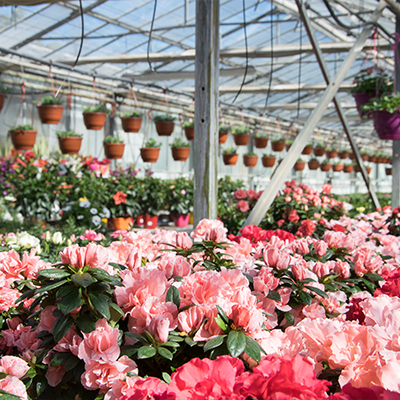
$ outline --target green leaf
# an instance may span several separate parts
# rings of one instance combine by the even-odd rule
[[[311,291],[321,296],[321,297],[328,298],[330,297],[323,291],[321,289],[310,286],[306,286],[304,287]]]
[[[270,290],[267,297],[268,298],[272,300],[280,302],[281,301],[281,297],[279,293],[273,290]]]
[[[223,344],[224,341],[227,336],[228,335],[220,335],[216,337],[207,341],[203,348],[204,352],[206,352],[213,349],[218,347]]]
[[[298,297],[301,303],[304,304],[311,305],[312,301],[312,296],[308,293],[304,291],[299,291],[298,293]]]
[[[219,317],[214,317],[215,321],[217,324],[224,332],[227,331],[228,327],[224,321],[224,320]]]
[[[124,317],[125,314],[124,313],[122,309],[116,304],[112,302],[111,303],[110,301],[109,306],[113,309],[122,317]]]
[[[179,309],[181,301],[180,294],[179,290],[174,286],[171,286],[168,290],[166,296],[166,302],[170,302],[174,303],[177,307]]]
[[[173,357],[173,356],[172,352],[167,349],[163,347],[158,347],[157,352],[158,350],[159,355],[171,361],[172,361]]]
[[[47,292],[63,285],[69,281],[66,279],[64,280],[63,280],[46,285],[42,287],[36,291],[37,294],[41,294]]]
[[[379,281],[384,281],[386,280],[379,275],[374,273],[367,273],[363,275],[366,277],[367,277],[372,280],[376,282]]]
[[[51,366],[59,366],[63,364],[70,358],[71,354],[71,353],[68,352],[64,353],[56,352],[51,360]]]
[[[171,378],[169,374],[167,372],[163,372],[162,375],[163,380],[168,384],[171,382]]]
[[[154,347],[146,346],[141,346],[143,347],[139,348],[137,355],[138,359],[144,359],[153,357],[157,352],[155,348]]]
[[[227,340],[227,346],[228,350],[232,357],[238,357],[242,354],[245,349],[246,345],[246,336],[244,332],[242,331],[235,331],[233,330],[229,332]]]
[[[246,346],[244,352],[255,361],[259,363],[261,359],[261,352],[265,353],[261,346],[252,338],[246,335]]]
[[[126,265],[125,267],[124,265],[112,262],[109,262],[108,265],[109,265],[116,269],[120,270],[124,270],[126,269]]]
[[[64,315],[69,314],[69,313],[82,305],[84,301],[82,298],[82,294],[81,290],[82,289],[75,286],[73,286],[68,295],[65,296],[61,298],[58,304],[58,308]]]
[[[67,371],[71,371],[72,370],[77,366],[80,361],[81,360],[77,357],[71,354],[71,357],[66,361],[65,366]]]
[[[94,307],[102,316],[108,320],[110,319],[110,317],[109,302],[108,304],[109,299],[106,295],[98,293],[89,293],[89,297]]]
[[[1,380],[7,377],[7,373],[3,372],[0,372],[0,380]]]
[[[363,277],[361,277],[362,282],[364,283],[366,287],[371,291],[369,292],[374,292],[375,288],[375,287],[374,283],[373,283],[367,279]]]
[[[38,272],[38,276],[54,279],[59,279],[67,277],[68,277],[72,274],[68,271],[59,269],[43,269]]]
[[[285,311],[284,316],[286,320],[290,325],[294,325],[295,321],[294,317],[290,312],[286,312]]]
[[[229,324],[229,319],[223,310],[220,306],[216,305],[216,307],[218,311],[219,316],[221,317],[226,324]]]
[[[191,347],[193,347],[197,345],[197,344],[190,336],[186,336],[186,338],[184,340],[187,345]]]
[[[24,293],[17,299],[15,303],[17,304],[23,300],[27,298],[33,297],[36,291],[36,289],[32,289],[30,290],[29,290]]]
[[[125,335],[139,342],[145,343],[149,343],[149,341],[144,337],[140,335],[133,332],[125,332]]]
[[[87,315],[80,315],[76,320],[76,324],[79,329],[83,332],[85,333],[89,333],[95,330],[96,330],[96,323],[94,319],[91,316]]]
[[[45,391],[48,385],[47,383],[47,379],[42,375],[39,375],[36,384],[36,392],[38,397],[42,395]]]
[[[55,342],[58,343],[68,331],[71,327],[73,323],[73,319],[68,315],[62,315],[58,317],[53,325],[52,330]]]
[[[168,341],[164,343],[163,346],[175,348],[179,348],[181,346],[176,342],[172,341]]]
[[[94,280],[90,274],[86,272],[82,274],[75,274],[71,276],[71,280],[78,285],[86,288],[87,287],[94,282]]]

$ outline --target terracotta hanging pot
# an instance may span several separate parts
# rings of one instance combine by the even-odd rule
[[[344,168],[344,172],[347,173],[351,173],[353,170],[354,166],[352,165],[345,165]]]
[[[131,222],[132,218],[128,217],[129,218],[119,217],[114,217],[116,218],[111,218],[108,220],[108,224],[111,229],[116,230],[128,230]]]
[[[6,94],[2,93],[0,93],[0,111],[1,111],[4,105],[5,97],[6,99]]]
[[[321,171],[327,172],[330,171],[330,170],[332,166],[332,164],[328,163],[324,164],[321,164],[320,167]]]
[[[84,123],[87,129],[92,130],[100,130],[104,127],[106,119],[106,114],[101,112],[85,112],[83,113]]]
[[[243,155],[243,161],[245,166],[250,168],[254,168],[256,165],[258,160],[258,156],[256,155]]]
[[[268,144],[268,137],[254,137],[254,144],[256,148],[266,148]]]
[[[288,144],[285,144],[286,151],[289,151],[292,145],[292,143]]]
[[[311,154],[313,150],[313,146],[311,145],[307,145],[309,146],[305,146],[302,152],[303,155],[309,155]]]
[[[123,157],[125,145],[124,143],[104,143],[104,149],[106,158],[111,159],[120,159]]]
[[[332,159],[336,157],[338,154],[339,153],[335,150],[329,150],[327,151],[326,152],[326,156],[328,159]]]
[[[356,157],[354,153],[354,152],[349,152],[349,156],[350,160],[354,161],[355,159],[356,161]]]
[[[320,164],[319,165],[319,161],[315,160],[310,160],[308,163],[308,168],[311,170],[316,170],[318,169]]]
[[[339,151],[338,154],[339,158],[342,159],[347,159],[349,155],[349,152],[345,151]]]
[[[122,127],[125,132],[132,133],[138,133],[141,127],[142,121],[142,117],[121,117],[121,121]]]
[[[354,171],[357,172],[361,172],[361,169],[359,165],[355,165],[354,167]],[[365,166],[365,168],[368,175],[371,171],[371,167],[367,166]]]
[[[313,150],[314,154],[316,157],[320,157],[324,155],[325,153],[325,148],[319,147],[315,147]]]
[[[271,142],[271,146],[273,151],[276,152],[282,152],[285,147],[285,141],[274,141],[276,142]]]
[[[155,122],[156,128],[156,130],[159,136],[169,136],[173,133],[175,124],[173,121],[157,121]]]
[[[237,146],[244,146],[248,144],[250,138],[250,134],[234,134],[233,137],[234,137],[234,141]]]
[[[17,150],[32,150],[34,146],[36,140],[37,130],[28,130],[24,131],[20,130],[13,130],[15,131],[10,131],[10,134],[13,145],[16,151]]]
[[[172,155],[175,161],[185,161],[189,158],[190,152],[191,147],[176,147],[172,148]]]
[[[74,155],[78,154],[81,147],[82,139],[82,137],[75,136],[77,137],[58,137],[59,145],[62,154],[67,154]]]
[[[188,141],[193,141],[194,139],[194,127],[186,127],[184,128],[185,132],[185,135]]]
[[[228,137],[228,131],[219,131],[219,144],[224,144],[226,141]]]
[[[303,171],[305,168],[305,163],[306,165],[305,161],[296,161],[295,165],[294,166],[294,170],[297,171]]]
[[[231,166],[236,165],[236,164],[238,160],[238,154],[223,154],[223,160],[225,165],[227,165]]]
[[[392,175],[392,168],[386,168],[385,171],[386,175],[388,176]]]
[[[38,109],[39,117],[42,123],[45,124],[58,124],[62,118],[63,108],[65,108],[61,105],[52,104],[48,104],[46,105],[41,105]]]
[[[145,147],[147,148],[142,148],[140,149],[141,157],[144,162],[148,162],[153,163],[157,162],[158,158],[159,158],[160,148],[158,147]]]
[[[375,155],[370,155],[368,160],[371,162],[376,163],[377,159],[377,156]]]
[[[364,154],[360,154],[362,159],[365,163],[366,160],[367,162],[369,158],[368,154],[362,153]]]
[[[262,157],[262,163],[264,167],[269,168],[273,167],[275,163],[276,159],[276,157],[270,156],[266,156]]]
[[[344,165],[342,164],[334,164],[333,167],[333,171],[338,172],[342,171],[344,167]]]

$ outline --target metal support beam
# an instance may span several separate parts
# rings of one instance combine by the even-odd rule
[[[299,157],[303,149],[307,143],[312,132],[321,118],[326,107],[336,94],[340,86],[356,58],[362,50],[364,42],[371,33],[373,28],[372,25],[368,25],[363,30],[352,47],[333,80],[329,84],[315,109],[311,114],[306,123],[294,142],[285,158],[277,169],[267,188],[259,199],[254,208],[246,220],[244,225],[259,225],[271,205],[283,182]],[[376,21],[379,17],[386,5],[385,1],[381,1],[372,16],[370,21]]]
[[[218,153],[218,142],[217,135],[219,122],[218,117],[218,109],[219,57],[219,0],[196,0],[196,68],[195,115],[195,134],[193,151],[194,155],[194,225],[204,218],[217,219],[217,199],[218,181],[217,177]]]
[[[336,95],[333,99],[338,115],[353,151],[356,157],[356,160],[360,168],[362,176],[366,185],[375,208],[381,207],[376,194],[373,188],[357,145],[351,132],[351,129],[348,122],[339,99]],[[316,57],[321,69],[321,71],[328,86],[331,80],[328,68],[324,59],[322,52],[319,47],[318,42],[316,38],[304,4],[301,0],[295,0],[306,29],[308,36],[313,47],[314,48]]]

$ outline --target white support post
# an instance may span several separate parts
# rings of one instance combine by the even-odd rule
[[[283,182],[299,157],[311,134],[316,127],[326,107],[336,94],[347,73],[355,60],[362,50],[365,41],[373,29],[373,25],[367,25],[359,36],[334,78],[329,84],[323,95],[320,99],[317,106],[311,114],[303,128],[292,145],[288,153],[276,171],[268,186],[259,199],[254,208],[243,225],[259,225],[271,205]],[[377,8],[372,16],[371,21],[376,21],[387,4],[383,1],[378,4]]]
[[[196,52],[195,67],[196,71],[195,108],[195,134],[193,150],[194,162],[194,225],[204,218],[217,219],[217,196],[218,184],[217,173],[218,141],[217,137],[219,124],[218,115],[219,93],[218,89],[219,79],[219,0],[196,0]]]

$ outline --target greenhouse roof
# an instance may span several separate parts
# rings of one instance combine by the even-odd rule
[[[272,118],[303,124],[315,107],[326,86],[294,0],[220,0],[220,47],[221,51],[220,70],[220,99],[225,109],[230,107],[240,87],[248,63],[247,73],[243,89],[233,106],[255,115],[264,114]],[[115,88],[126,87],[132,78],[137,86],[156,91],[164,87],[190,102],[194,92],[195,0],[158,0],[156,10],[154,0],[83,0],[82,4],[84,15],[84,34],[83,47],[76,70],[68,79],[79,76],[79,71],[95,76],[106,76]],[[4,76],[11,74],[14,79],[24,77],[15,73],[30,73],[46,76],[48,67],[41,66],[34,58],[70,66],[74,63],[81,43],[81,26],[80,5],[79,1],[60,1],[54,2],[0,0],[0,44],[0,68]],[[369,20],[378,3],[371,0],[328,0],[336,16],[335,20],[323,0],[314,0],[307,3],[308,12],[331,75],[336,73],[362,28],[348,30],[343,25],[357,25]],[[372,122],[359,119],[353,98],[349,93],[354,77],[359,70],[367,67],[380,68],[392,75],[394,66],[391,34],[395,31],[395,14],[387,7],[380,16],[376,39],[369,40],[348,74],[338,94],[355,135],[359,137],[375,137]],[[326,109],[320,123],[320,129],[339,133],[343,131],[333,104]],[[151,71],[147,58],[150,32],[154,11],[155,15],[148,56],[155,71]],[[62,70],[54,68],[54,77]],[[31,57],[24,60],[17,55]],[[244,4],[246,24],[244,29]],[[66,73],[58,79],[66,79]]]

